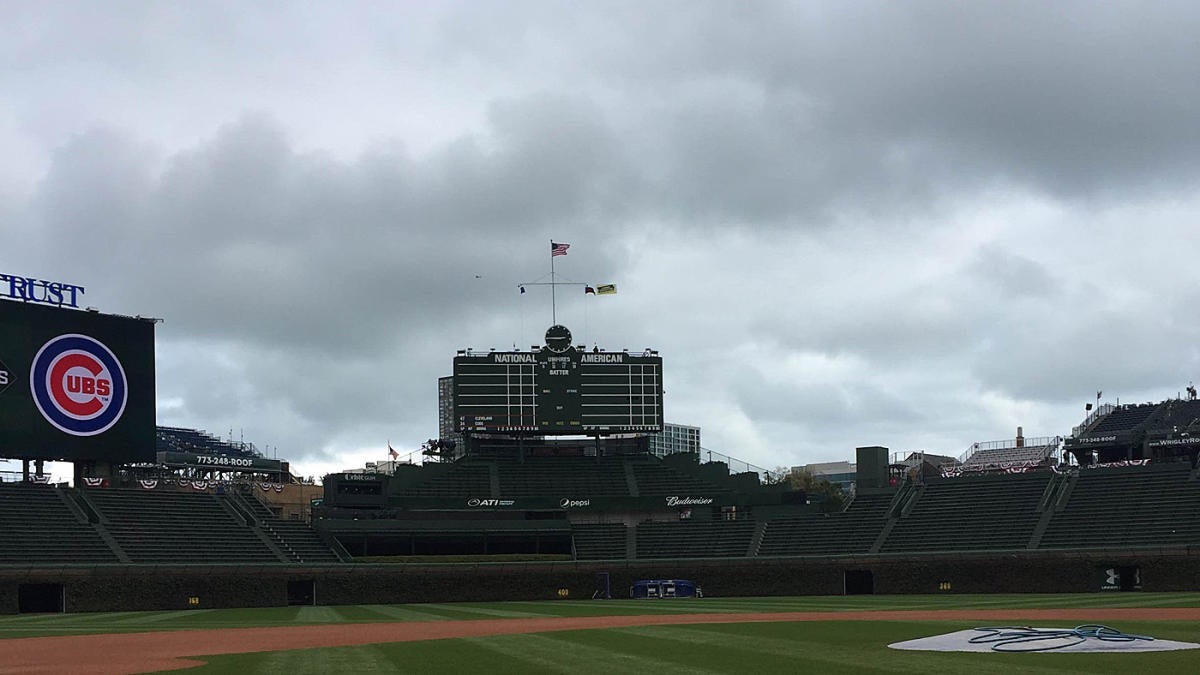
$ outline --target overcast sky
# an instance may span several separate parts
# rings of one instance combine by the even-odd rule
[[[1200,122],[1200,6],[1186,2],[642,2],[285,3],[207,2],[0,3],[0,272],[83,284],[86,304],[108,312],[162,317],[157,333],[158,422],[246,438],[308,476],[385,459],[387,441],[406,454],[437,433],[437,377],[449,374],[455,349],[537,345],[551,321],[548,293],[516,286],[549,273],[549,240],[572,244],[555,269],[571,282],[618,284],[615,297],[561,291],[558,319],[590,346],[659,349],[664,359],[667,421],[701,426],[703,446],[765,467],[852,459],[856,445],[959,455],[974,441],[1070,433],[1099,388],[1108,402],[1172,398],[1200,373]]]

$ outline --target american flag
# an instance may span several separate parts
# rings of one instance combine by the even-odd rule
[[[567,255],[567,250],[570,246],[570,244],[564,243],[557,243],[551,242],[551,256],[563,256]]]

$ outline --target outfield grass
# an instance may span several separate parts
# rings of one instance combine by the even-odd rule
[[[766,623],[645,627],[503,636],[207,657],[207,665],[186,671],[198,675],[241,673],[290,675],[321,672],[520,675],[555,673],[578,675],[622,673],[656,675],[723,673],[818,673],[822,675],[869,673],[972,673],[980,675],[1099,673],[1193,673],[1200,670],[1200,657],[1194,651],[1115,655],[1091,654],[988,654],[907,652],[887,649],[889,643],[972,627],[972,622],[816,622],[812,623]],[[1178,640],[1195,639],[1200,624],[1189,622],[1130,622],[1127,630]]]
[[[516,635],[204,657],[208,664],[185,672],[207,675],[218,673],[487,673],[559,673],[579,675],[594,673],[822,673],[1045,673],[1200,673],[1200,650],[1131,655],[1066,654],[951,654],[889,650],[888,643],[974,627],[978,622],[944,621],[823,622],[722,624],[642,627]],[[686,613],[741,613],[750,612],[1111,607],[1200,607],[1200,593],[1172,594],[977,595],[750,598],[706,598],[701,600],[569,601],[348,606],[0,616],[0,650],[5,638],[76,634],[374,622]],[[1118,624],[1120,630],[1174,640],[1200,642],[1200,622],[1138,621]]]
[[[881,610],[1113,607],[1200,607],[1200,593],[1158,593],[1096,594],[829,596],[586,601],[570,600],[483,603],[321,606],[96,613],[15,615],[0,615],[0,639],[39,636],[254,627],[272,627],[321,624],[592,616],[696,613],[732,613]]]

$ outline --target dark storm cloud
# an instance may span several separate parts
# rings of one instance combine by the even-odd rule
[[[658,178],[656,200],[685,218],[698,216],[730,223],[796,220],[842,210],[907,210],[930,199],[999,182],[1067,198],[1110,199],[1191,183],[1200,168],[1200,135],[1190,113],[1200,101],[1200,47],[1192,37],[1200,12],[1192,5],[1029,3],[756,3],[752,8],[719,3],[658,3],[633,20],[618,12],[569,24],[564,42],[577,37],[581,56],[567,65],[612,87],[620,104],[641,111],[630,137],[649,152],[645,163]],[[492,39],[486,56],[510,62],[511,41]],[[603,35],[603,48],[586,37]]]
[[[157,332],[166,352],[178,341],[201,342],[223,358],[167,366],[163,397],[182,397],[190,414],[206,419],[230,419],[262,405],[312,426],[307,443],[318,445],[355,420],[389,419],[391,423],[428,426],[437,411],[431,383],[448,369],[449,357],[486,323],[489,310],[516,306],[518,282],[531,280],[548,259],[548,240],[606,212],[621,177],[611,155],[612,140],[586,106],[540,98],[525,110],[516,102],[498,106],[488,150],[470,137],[417,161],[397,149],[377,151],[350,163],[296,151],[272,121],[252,117],[224,128],[210,143],[161,159],[124,134],[99,129],[80,135],[58,151],[23,223],[20,249],[28,253],[21,272],[54,276],[67,269],[91,288],[87,301],[106,310],[160,316],[167,321]],[[599,274],[613,267],[613,252],[600,247],[574,255]],[[489,330],[491,337],[515,335],[510,328]]]
[[[232,337],[340,351],[377,346],[395,339],[389,331],[439,325],[511,298],[520,277],[515,270],[540,268],[542,248],[536,245],[607,205],[603,176],[616,174],[606,163],[604,147],[611,145],[598,124],[564,104],[539,102],[523,125],[514,104],[501,113],[493,151],[483,151],[469,139],[418,162],[400,152],[376,153],[350,163],[295,152],[274,124],[255,117],[223,129],[210,144],[167,158],[161,177],[133,143],[107,131],[84,134],[58,152],[40,191],[27,233],[47,265],[55,261],[54,242],[69,242],[77,252],[106,250],[105,256],[79,256],[76,273],[104,279],[110,293],[143,312],[168,305],[176,309],[169,323],[197,336]],[[512,266],[512,256],[526,264]]]

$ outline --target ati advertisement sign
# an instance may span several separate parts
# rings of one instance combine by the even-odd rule
[[[511,507],[515,504],[515,500],[511,499],[477,498],[472,498],[467,501],[467,506],[473,508],[506,508]]]
[[[75,461],[90,460],[109,462],[150,462],[154,461],[155,403],[152,321],[64,309],[42,305],[0,300],[0,457]]]

